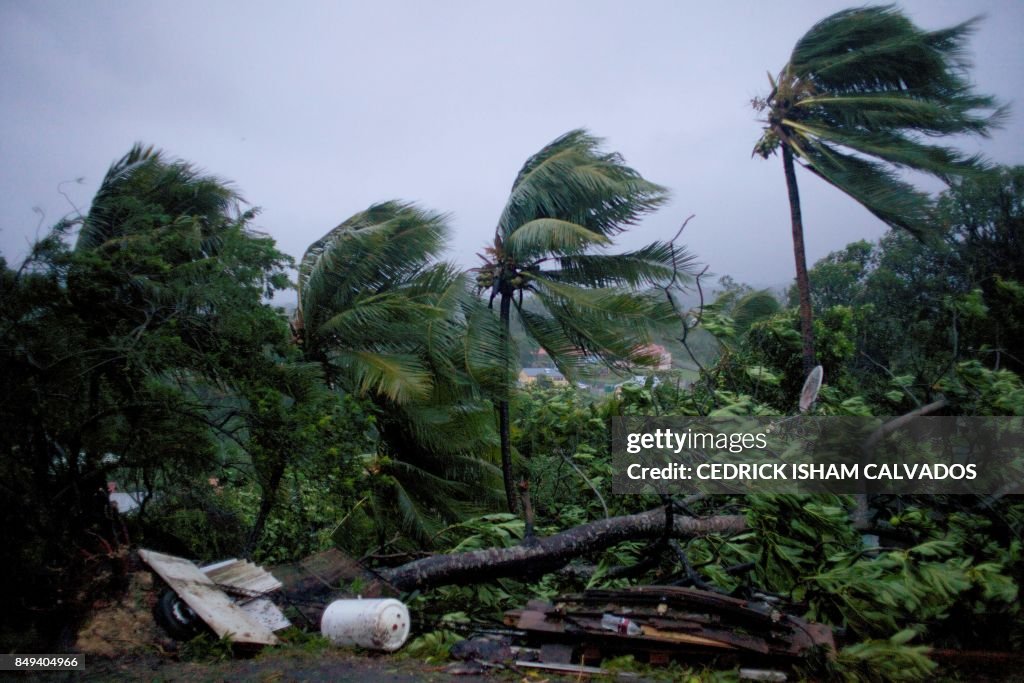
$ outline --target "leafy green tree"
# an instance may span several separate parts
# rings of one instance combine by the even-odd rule
[[[772,89],[766,99],[754,98],[754,108],[767,114],[767,125],[753,152],[767,158],[781,148],[791,212],[792,233],[801,319],[803,365],[806,372],[815,364],[811,296],[804,249],[803,226],[794,158],[816,175],[850,196],[887,224],[922,237],[929,232],[930,196],[900,178],[902,168],[928,173],[944,181],[985,168],[980,158],[928,142],[930,137],[988,133],[1006,113],[992,98],[975,93],[969,80],[964,47],[976,20],[938,31],[921,30],[893,5],[842,10],[817,23],[798,41],[786,66],[771,82]]]
[[[936,220],[949,231],[947,239],[956,253],[967,291],[978,291],[986,312],[972,321],[963,340],[964,348],[974,348],[985,362],[995,368],[1006,367],[1018,373],[1024,372],[1024,167],[1000,167],[994,174],[957,181],[940,198],[936,212]]]
[[[257,385],[280,365],[274,352],[289,341],[284,318],[266,304],[264,297],[287,284],[285,269],[291,260],[247,226],[254,213],[239,210],[239,197],[221,181],[139,145],[110,169],[87,215],[59,223],[16,271],[4,266],[0,286],[0,372],[5,378],[0,403],[4,429],[0,437],[0,465],[6,488],[1,507],[18,554],[5,568],[4,587],[20,586],[5,604],[60,622],[72,617],[90,571],[81,558],[105,557],[122,537],[106,505],[107,478],[139,482],[148,492],[185,487],[216,467],[232,416],[244,410],[243,387]],[[69,247],[71,229],[82,226],[75,249]]]
[[[510,330],[514,311],[526,334],[538,343],[565,376],[572,378],[594,358],[614,366],[653,361],[647,351],[652,323],[665,317],[664,297],[637,295],[636,290],[672,276],[674,259],[682,272],[688,259],[667,243],[655,243],[635,251],[618,254],[605,253],[614,237],[667,200],[665,189],[640,177],[618,154],[602,152],[599,139],[575,129],[558,138],[527,160],[513,183],[511,194],[498,220],[493,245],[486,249],[484,264],[478,268],[478,285],[490,291],[491,302],[497,299],[502,330],[503,360],[508,371],[497,396],[503,477],[509,510],[515,510],[510,432],[509,391],[512,383]]]
[[[1024,240],[1021,199],[1024,194],[1024,174],[1020,168],[1000,168],[989,174],[958,180],[941,194],[931,212],[932,238],[922,242],[905,231],[890,231],[875,244],[857,241],[817,262],[809,273],[816,317],[839,305],[850,305],[854,314],[856,354],[847,368],[858,376],[862,390],[900,406],[913,407],[916,401],[932,401],[937,383],[966,361],[978,361],[995,370],[1007,369],[1020,373],[1024,333],[1024,294],[1020,247]]]
[[[847,245],[841,250],[832,252],[814,264],[808,273],[811,290],[812,309],[815,315],[833,306],[858,303],[858,297],[863,295],[864,281],[872,270],[876,246],[864,239]],[[794,286],[788,289],[788,305],[795,307],[799,307],[799,290]]]

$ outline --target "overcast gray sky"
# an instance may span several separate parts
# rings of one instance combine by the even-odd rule
[[[620,240],[623,247],[671,237],[685,216],[696,213],[683,241],[715,272],[756,284],[779,284],[793,278],[788,209],[780,159],[749,158],[761,130],[748,100],[767,91],[766,71],[778,72],[798,38],[818,19],[856,3],[819,0],[768,2],[561,2],[226,2],[0,1],[0,252],[12,263],[21,260],[43,217],[41,231],[71,210],[57,186],[82,176],[85,182],[60,186],[84,211],[108,166],[136,141],[151,143],[235,183],[247,199],[264,210],[256,225],[276,238],[281,249],[299,259],[308,244],[347,217],[376,201],[400,197],[452,214],[452,258],[468,267],[491,236],[515,173],[528,156],[571,127],[588,127],[646,177],[671,188],[673,201]],[[923,28],[942,28],[979,14],[988,15],[971,41],[978,90],[1011,102],[1024,90],[1024,1],[963,2],[920,0],[900,5]],[[806,173],[800,174],[809,259],[813,261],[853,240],[881,236],[885,227],[851,200]],[[989,141],[966,143],[1001,163],[1024,164],[1024,104],[1017,102],[1006,127]]]

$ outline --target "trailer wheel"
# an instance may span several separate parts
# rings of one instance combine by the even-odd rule
[[[188,641],[206,630],[206,625],[182,599],[172,589],[165,589],[159,598],[154,608],[154,616],[158,624],[173,638],[180,641]]]

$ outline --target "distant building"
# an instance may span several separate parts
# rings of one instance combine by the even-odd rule
[[[542,348],[538,348],[534,353],[530,354],[528,362],[533,368],[555,367],[548,353]]]
[[[140,508],[146,497],[145,492],[138,491],[132,492],[123,492],[118,490],[118,484],[114,481],[108,481],[107,485],[108,499],[111,504],[116,507],[117,511],[122,514],[128,514],[133,513]]]
[[[553,384],[559,386],[564,386],[568,385],[568,381],[558,370],[551,368],[534,368],[524,368],[519,372],[518,380],[520,385],[525,386],[532,384],[540,377],[544,377]]]
[[[668,370],[672,369],[672,354],[663,346],[656,344],[650,344],[642,349],[643,353],[654,356],[657,360],[655,362],[654,369],[659,370]]]

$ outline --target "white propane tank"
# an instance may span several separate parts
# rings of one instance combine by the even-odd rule
[[[321,632],[332,644],[340,646],[359,646],[364,648],[392,652],[400,648],[408,638],[410,627],[410,617],[407,607],[400,601],[393,599],[345,599],[332,602],[324,611],[321,621]]]

